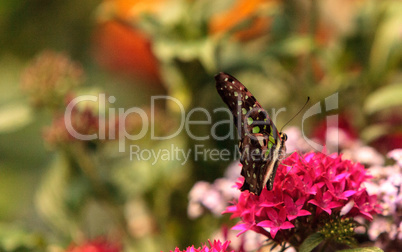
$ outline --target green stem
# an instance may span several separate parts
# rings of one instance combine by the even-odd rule
[[[121,230],[127,235],[128,233],[126,223],[122,209],[116,205],[116,201],[114,198],[105,186],[97,170],[96,164],[86,148],[84,143],[79,142],[79,143],[72,145],[68,150],[72,155],[72,156],[77,163],[79,167],[85,175],[89,180],[93,189],[96,194],[106,206],[111,215],[117,219],[116,221],[120,231]]]
[[[327,240],[325,240],[323,244],[319,250],[319,252],[323,252],[326,251],[327,248],[329,244],[329,241]]]

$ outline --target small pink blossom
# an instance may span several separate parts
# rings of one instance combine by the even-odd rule
[[[294,227],[294,225],[288,221],[286,221],[286,212],[285,208],[279,209],[279,213],[275,210],[273,208],[267,209],[268,220],[265,220],[258,223],[257,226],[261,227],[268,228],[271,230],[269,231],[274,239],[276,235],[279,230],[289,229]]]
[[[318,207],[317,212],[317,214],[321,213],[321,209],[322,210],[326,212],[330,215],[331,213],[331,209],[341,207],[342,205],[340,202],[336,201],[328,191],[323,194],[322,193],[321,191],[318,191],[315,198],[308,201],[308,203],[316,205]]]
[[[287,217],[289,221],[293,221],[291,220],[295,219],[300,216],[304,216],[311,215],[310,211],[304,210],[302,208],[306,200],[305,197],[298,198],[296,202],[293,201],[293,200],[290,196],[286,195],[285,194],[284,201],[285,206],[287,213]]]
[[[402,167],[402,149],[396,149],[391,151],[386,155],[390,158],[395,159],[393,160],[397,161],[397,163],[399,167]]]
[[[169,251],[172,252],[230,252],[234,252],[234,250],[228,250],[228,249],[230,242],[231,241],[226,241],[222,243],[221,241],[217,240],[215,240],[212,242],[208,240],[209,246],[205,244],[198,248],[195,248],[194,245],[187,247],[187,249],[183,250],[180,249],[176,247],[174,251]]]
[[[402,201],[402,149],[396,149],[388,153],[387,157],[394,159],[396,162],[392,165],[381,167],[377,166],[369,168],[369,172],[373,175],[373,179],[369,182],[366,183],[370,191],[376,191],[378,195],[380,207],[382,208],[381,216],[374,219],[368,230],[368,234],[371,240],[375,241],[376,245],[385,250],[400,249],[402,242],[402,223],[401,219]],[[359,193],[359,199],[362,204],[358,210],[364,213],[370,212],[371,208],[370,202],[374,200],[363,193]],[[356,211],[356,207],[355,207],[350,211]]]
[[[221,240],[230,241],[230,245],[227,250],[233,249],[237,252],[258,251],[263,246],[266,241],[266,237],[265,236],[255,232],[248,232],[241,236],[237,236],[237,231],[231,229],[224,224],[219,231],[215,233],[212,237],[217,240]]]
[[[238,189],[233,186],[241,169],[240,162],[237,161],[232,163],[228,168],[225,174],[225,177],[217,179],[212,183],[204,181],[199,181],[195,183],[189,194],[189,201],[187,211],[189,217],[193,219],[200,217],[205,211],[207,209],[215,215],[219,217],[228,205],[228,202],[239,197],[240,193]],[[233,174],[237,174],[236,178]]]

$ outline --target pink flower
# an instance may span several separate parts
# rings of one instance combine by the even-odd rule
[[[402,243],[402,222],[401,218],[402,202],[402,193],[401,189],[402,185],[402,149],[395,149],[387,154],[386,156],[395,160],[395,164],[382,167],[372,167],[368,170],[373,174],[374,179],[366,184],[372,191],[376,190],[378,194],[380,205],[382,209],[381,216],[374,219],[368,230],[368,234],[371,240],[375,241],[376,245],[377,246],[387,251],[396,250],[394,251],[399,251]],[[349,212],[361,212],[366,215],[371,214],[373,205],[371,204],[375,199],[370,196],[365,192],[359,192],[356,196],[356,201],[357,203]]]
[[[222,212],[228,206],[228,202],[239,197],[240,193],[238,189],[233,186],[233,184],[236,180],[241,170],[240,162],[236,161],[231,165],[228,168],[226,172],[225,177],[217,179],[211,184],[211,183],[204,181],[200,181],[196,182],[192,188],[189,193],[189,202],[187,210],[188,216],[193,219],[200,217],[205,211],[203,210],[207,209],[211,211],[216,216],[220,217]]]
[[[77,87],[83,83],[84,79],[84,72],[80,64],[71,60],[67,54],[46,50],[36,56],[22,74],[21,83],[22,90],[28,94],[33,106],[38,107],[43,107],[45,106],[52,109],[56,109],[62,107],[65,96],[71,93]]]
[[[287,213],[287,217],[289,220],[290,221],[300,216],[306,216],[311,214],[310,212],[306,210],[302,210],[302,208],[305,202],[305,197],[299,198],[295,203],[293,200],[289,195],[285,195],[284,203],[286,208]]]
[[[293,237],[307,237],[308,233],[312,234],[318,231],[323,220],[333,218],[337,219],[360,216],[372,221],[372,215],[379,212],[376,200],[376,195],[369,195],[362,184],[370,178],[361,164],[342,159],[341,155],[336,154],[328,155],[321,153],[308,153],[303,155],[294,153],[284,160],[278,167],[273,190],[268,191],[265,187],[259,197],[246,191],[242,192],[238,200],[226,209],[225,213],[231,213],[232,218],[240,217],[241,221],[232,228],[240,231],[239,235],[249,230],[262,234],[279,242],[288,241]],[[241,181],[236,184],[238,188],[242,185]]]
[[[193,244],[192,246],[184,250],[180,250],[180,249],[176,247],[177,248],[173,251],[169,251],[172,252],[226,252],[230,250],[227,250],[230,243],[230,241],[225,241],[223,244],[222,242],[218,240],[214,240],[214,242],[212,242],[208,240],[209,246],[206,245],[206,244],[201,247],[197,248],[195,248]],[[231,252],[234,252],[234,250],[231,250]]]
[[[322,210],[326,212],[330,215],[331,213],[331,209],[343,206],[340,202],[336,201],[333,197],[329,191],[323,193],[320,191],[318,191],[314,199],[309,200],[308,203],[316,205],[318,207],[317,212],[317,214],[321,213],[321,209]]]
[[[400,166],[398,167],[402,167],[402,149],[396,149],[391,151],[386,155],[390,158],[394,159],[394,160],[398,162],[396,163]]]
[[[266,210],[268,211],[267,212],[269,220],[265,220],[258,223],[257,226],[268,228],[270,228],[270,232],[273,238],[275,238],[276,233],[280,230],[289,229],[294,227],[294,225],[288,221],[286,221],[286,212],[285,208],[280,209],[278,215],[278,212],[271,208]]]
[[[224,224],[219,231],[213,235],[214,239],[221,240],[230,241],[230,246],[226,250],[235,250],[236,252],[257,251],[263,246],[266,240],[265,236],[255,232],[248,232],[241,236],[237,236],[237,231],[231,229]]]

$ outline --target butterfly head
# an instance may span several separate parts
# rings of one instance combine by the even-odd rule
[[[282,132],[280,132],[279,135],[282,141],[287,141],[288,138],[286,134]]]
[[[279,153],[279,159],[284,159],[286,157],[286,153],[287,151],[285,143],[287,140],[288,139],[286,134],[282,132],[279,133],[279,134],[281,141],[281,146],[282,146]]]

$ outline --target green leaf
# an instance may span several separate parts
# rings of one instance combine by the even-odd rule
[[[35,201],[36,207],[41,217],[53,226],[54,230],[58,231],[68,237],[71,233],[75,233],[79,230],[77,220],[73,217],[75,217],[66,204],[66,198],[68,191],[68,187],[71,181],[71,170],[70,165],[66,157],[62,156],[58,156],[50,165],[49,169],[42,179],[40,186],[36,194]]]
[[[43,247],[45,244],[43,237],[36,233],[32,233],[14,224],[10,224],[0,223],[0,251],[34,251],[43,250]]]
[[[360,136],[365,142],[371,142],[387,134],[387,132],[391,129],[389,125],[381,124],[373,124],[375,125],[370,125],[366,127],[361,131]]]
[[[388,108],[395,106],[402,105],[402,82],[401,84],[397,84],[385,86],[386,87],[381,88],[370,95],[367,98],[364,105],[364,111],[369,114],[371,114],[382,110]]]
[[[400,34],[397,33],[396,30],[400,29],[402,21],[402,15],[400,15],[402,8],[402,4],[399,2],[385,4],[377,9],[384,13],[381,13],[384,15],[384,19],[379,23],[373,42],[369,60],[371,71],[378,74],[381,74],[385,71],[390,68],[395,64],[396,65],[402,54],[402,49],[400,39]]]
[[[16,131],[21,128],[29,124],[33,119],[31,110],[28,105],[18,102],[14,102],[0,107],[0,133],[6,133]]]
[[[365,247],[361,248],[348,249],[337,251],[340,252],[383,252],[383,250],[377,247]]]
[[[319,233],[316,233],[311,235],[301,244],[299,251],[302,252],[309,252],[313,250],[316,247],[323,241],[324,241],[324,235],[323,235]]]
[[[286,55],[297,56],[311,52],[311,51],[314,47],[313,42],[310,37],[306,36],[294,36],[284,41],[282,45],[281,52],[285,54]]]

